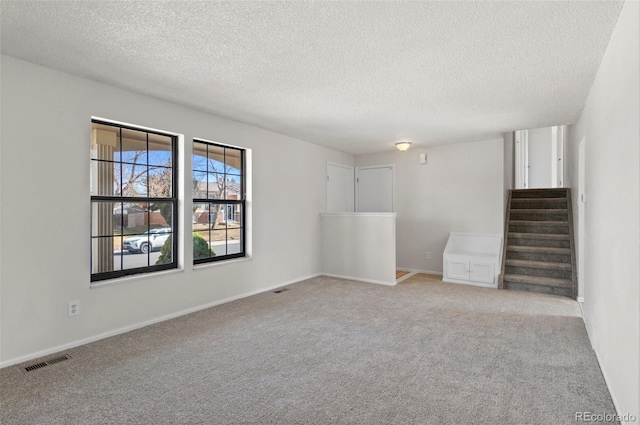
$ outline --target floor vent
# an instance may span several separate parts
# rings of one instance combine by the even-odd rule
[[[279,289],[272,292],[278,294],[289,290],[289,288],[284,288],[280,289]]]
[[[70,356],[66,354],[64,355],[49,359],[45,361],[30,365],[23,368],[24,372],[28,372],[46,367],[72,358]]]

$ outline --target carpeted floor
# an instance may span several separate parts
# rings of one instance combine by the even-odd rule
[[[576,302],[567,298],[512,291],[501,291],[439,282],[419,273],[395,288],[323,277],[288,286],[290,291],[261,294],[66,351],[74,358],[33,372],[23,373],[18,365],[0,370],[0,423],[6,424],[471,424],[575,424],[575,412],[616,413],[590,344]]]

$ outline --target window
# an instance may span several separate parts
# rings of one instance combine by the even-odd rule
[[[245,206],[245,150],[202,141],[194,139],[193,148],[193,202],[194,264],[245,256],[244,218]]]
[[[90,168],[91,172],[91,281],[97,281],[134,274],[176,268],[177,228],[176,154],[177,144],[176,136],[93,120],[92,127]]]

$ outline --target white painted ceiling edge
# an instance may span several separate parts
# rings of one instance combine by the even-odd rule
[[[413,147],[494,138],[507,131],[577,122],[624,1],[388,2],[315,2],[85,1],[79,2],[1,1],[1,50],[3,54],[198,109],[356,155],[394,149],[397,139],[412,139]]]

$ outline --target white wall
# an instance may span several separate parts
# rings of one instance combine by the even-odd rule
[[[322,232],[322,273],[332,276],[392,286],[396,285],[396,213],[363,213],[329,213],[321,214]]]
[[[2,198],[0,227],[1,332],[0,358],[4,365],[71,344],[189,309],[303,278],[320,272],[320,212],[325,211],[325,178],[327,161],[353,165],[353,156],[183,107],[2,56],[1,187]],[[181,221],[185,258],[183,271],[134,277],[120,284],[90,289],[89,231],[90,227],[89,178],[90,121],[92,116],[183,134],[187,149],[193,136],[249,148],[253,154],[253,193],[252,260],[216,265],[193,270],[189,260],[192,256],[190,215]],[[67,318],[67,303],[71,300],[80,300],[81,315]],[[180,204],[181,211],[191,211],[191,200],[185,197]],[[190,193],[188,180],[181,182],[182,193]],[[191,161],[188,155],[184,160],[185,170]]]
[[[397,215],[397,267],[406,269],[429,271],[441,273],[443,269],[442,256],[450,232],[502,234],[504,217],[503,204],[504,191],[503,158],[504,152],[503,139],[444,145],[422,148],[414,146],[406,152],[393,151],[369,155],[356,156],[356,165],[361,166],[381,164],[395,164],[395,204]],[[427,163],[423,166],[419,162],[419,153],[427,153]],[[431,260],[426,259],[427,250],[431,252]]]
[[[585,324],[613,398],[620,414],[630,413],[639,418],[640,392],[640,183],[640,89],[639,32],[640,4],[636,1],[627,1],[624,5],[578,124],[571,127],[569,173],[575,202],[577,197],[578,171],[578,142],[585,137],[586,177],[585,236],[585,270],[583,294]],[[573,208],[577,226],[577,208]]]

